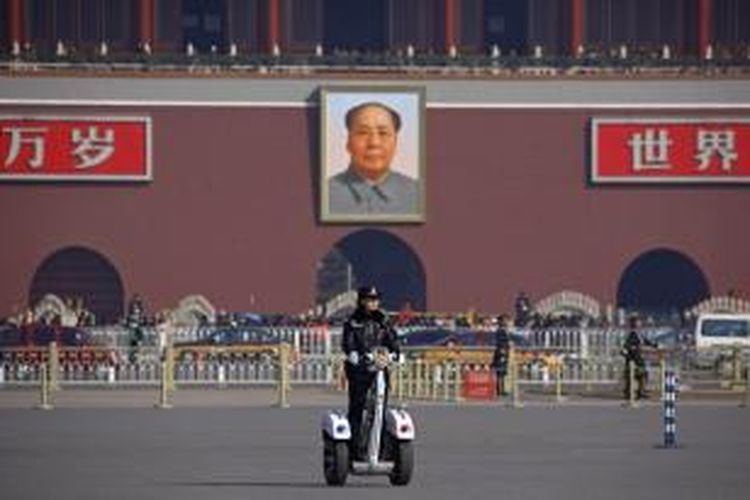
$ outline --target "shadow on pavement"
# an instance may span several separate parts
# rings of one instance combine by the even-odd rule
[[[215,487],[219,488],[224,487],[251,488],[299,488],[303,489],[312,488],[338,488],[327,486],[324,482],[302,481],[266,481],[268,480],[258,481],[249,480],[247,481],[190,481],[169,483],[167,484],[173,486],[208,488]],[[353,483],[344,485],[345,488],[391,488],[388,484],[378,483]]]

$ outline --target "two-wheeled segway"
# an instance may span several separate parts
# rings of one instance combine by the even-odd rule
[[[359,475],[387,475],[393,485],[407,485],[411,479],[414,466],[414,450],[415,426],[410,414],[402,408],[386,408],[386,369],[393,361],[387,349],[381,347],[364,357],[369,369],[376,372],[375,382],[368,392],[360,433],[361,443],[354,443],[354,449],[366,450],[364,460],[350,460],[349,451],[352,434],[349,422],[344,412],[332,411],[325,414],[322,421],[322,432],[324,444],[324,475],[328,485],[343,485],[346,481],[348,474]]]

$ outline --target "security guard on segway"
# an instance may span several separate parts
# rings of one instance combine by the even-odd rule
[[[366,402],[368,390],[375,380],[375,372],[368,370],[365,357],[376,347],[385,347],[393,355],[399,355],[400,349],[396,332],[387,317],[380,309],[380,293],[373,285],[358,289],[357,308],[344,325],[342,339],[342,352],[346,354],[345,371],[348,382],[348,419],[352,432],[350,444],[350,459],[355,460],[362,456],[363,451],[360,447],[360,431],[362,415]]]
[[[637,315],[631,315],[629,318],[629,326],[630,330],[623,346],[621,353],[625,359],[625,369],[624,376],[625,382],[624,395],[624,399],[629,400],[631,389],[630,385],[631,381],[630,374],[631,366],[634,371],[634,378],[637,384],[636,399],[643,399],[647,398],[646,386],[648,377],[648,373],[643,355],[643,346],[658,348],[657,344],[641,336],[639,332],[640,325],[640,321]]]

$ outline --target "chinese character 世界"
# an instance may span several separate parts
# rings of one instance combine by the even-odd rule
[[[658,130],[650,128],[645,130],[643,134],[639,133],[633,134],[627,144],[631,147],[632,157],[632,167],[634,171],[653,170],[668,170],[671,166],[669,163],[669,148],[672,144],[667,130],[663,129]]]
[[[735,132],[731,130],[719,131],[699,130],[697,138],[697,148],[698,152],[695,156],[695,159],[700,161],[697,170],[704,171],[711,167],[711,160],[714,156],[718,156],[721,161],[721,169],[729,172],[732,168],[732,163],[738,159],[738,155],[735,149]]]
[[[75,165],[75,169],[88,169],[104,163],[115,151],[114,140],[114,131],[111,129],[106,129],[101,137],[98,128],[94,126],[88,128],[88,135],[84,136],[82,131],[77,128],[73,129],[71,133],[71,141],[78,146],[71,153],[81,161]]]
[[[45,147],[44,136],[48,128],[38,127],[5,127],[1,130],[5,134],[10,134],[10,146],[4,164],[5,168],[11,166],[18,158],[25,144],[31,147],[33,154],[26,162],[29,167],[37,169],[43,166],[44,162]]]

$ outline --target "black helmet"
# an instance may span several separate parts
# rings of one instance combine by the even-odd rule
[[[368,286],[364,287],[359,287],[358,292],[357,300],[360,301],[367,299],[380,299],[380,294],[375,286]]]

